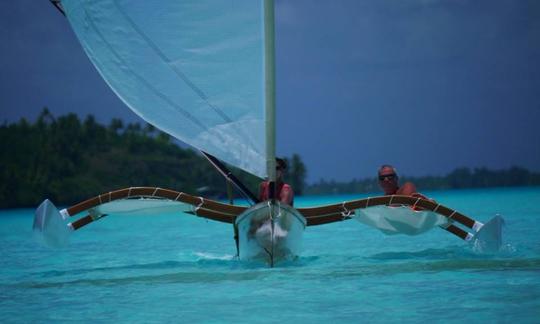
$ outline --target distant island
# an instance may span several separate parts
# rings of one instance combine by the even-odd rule
[[[100,125],[91,114],[81,121],[75,113],[55,118],[45,107],[34,123],[22,119],[16,123],[4,123],[0,128],[0,159],[2,167],[0,174],[0,208],[35,207],[46,197],[60,206],[73,204],[102,193],[130,186],[154,186],[182,191],[192,194],[221,199],[226,198],[227,184],[223,177],[196,151],[179,147],[169,136],[149,124],[142,126],[137,123],[124,124],[122,120],[114,119],[107,125]],[[413,181],[421,190],[498,187],[505,186],[540,186],[540,173],[534,173],[518,166],[504,170],[498,170],[458,168],[446,176],[403,177],[401,181]],[[323,180],[313,184],[306,184],[307,168],[297,153],[287,159],[289,167],[284,179],[293,186],[296,195],[308,194],[313,195],[374,192],[378,190],[375,177],[344,182],[327,181]],[[231,168],[233,172],[247,187],[256,192],[260,179],[240,170]]]
[[[156,186],[214,198],[227,198],[227,181],[196,151],[178,146],[169,135],[148,124],[142,126],[137,123],[124,124],[122,120],[112,119],[109,125],[100,125],[91,114],[81,121],[76,114],[55,117],[45,108],[34,123],[22,119],[16,123],[5,123],[0,126],[0,160],[2,166],[0,176],[0,208],[35,207],[47,197],[60,206],[70,205],[106,192],[132,186]],[[294,154],[288,161],[289,169],[285,179],[296,188],[296,193],[301,195],[306,173],[305,166],[298,155]],[[240,170],[231,168],[234,174],[249,188],[255,192],[258,188],[260,179]]]
[[[492,170],[485,168],[478,168],[472,169],[464,167],[458,168],[444,176],[424,176],[418,177],[400,176],[400,184],[409,181],[413,182],[420,191],[427,190],[455,189],[476,188],[501,187],[534,186],[540,186],[540,173],[531,172],[524,168],[515,166],[510,168],[501,170]],[[341,182],[320,180],[319,182],[308,185],[303,192],[308,195],[331,194],[361,193],[374,192],[380,191],[376,177],[364,179],[354,179],[349,182]]]

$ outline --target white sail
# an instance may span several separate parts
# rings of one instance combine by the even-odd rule
[[[186,143],[211,154],[224,161],[261,177],[267,176],[266,164],[265,101],[264,12],[263,1],[249,0],[168,0],[152,1],[130,0],[61,0],[71,25],[89,57],[107,83],[131,109],[148,122]]]

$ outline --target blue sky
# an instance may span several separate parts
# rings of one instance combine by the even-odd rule
[[[282,155],[300,154],[308,167],[310,182],[323,178],[343,181],[373,175],[380,164],[393,163],[403,175],[444,174],[460,166],[502,168],[517,165],[540,171],[540,53],[540,1],[407,0],[347,1],[300,0],[290,1],[276,0],[276,39],[278,132],[277,152]],[[139,121],[138,117],[122,104],[101,79],[83,52],[66,20],[45,0],[20,0],[11,2],[0,11],[0,38],[2,45],[0,68],[0,121],[15,121],[22,117],[33,119],[45,105],[56,115],[75,112],[83,116],[92,113],[103,123],[117,116],[127,121]]]

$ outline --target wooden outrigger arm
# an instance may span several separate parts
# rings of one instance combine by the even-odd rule
[[[308,221],[308,226],[319,225],[343,220],[351,218],[350,213],[352,210],[384,205],[400,205],[420,208],[423,210],[431,211],[446,217],[451,221],[459,223],[477,232],[483,225],[483,224],[468,217],[461,213],[442,205],[429,200],[415,197],[400,195],[385,196],[373,197],[345,202],[340,204],[336,204],[319,207],[305,208],[297,209],[304,215]],[[450,224],[442,228],[464,240],[470,240],[473,235],[452,224]]]
[[[204,198],[177,191],[155,187],[130,187],[102,194],[99,195],[72,206],[66,209],[68,215],[72,216],[101,204],[121,199],[144,198],[167,199],[173,201],[177,201],[202,208],[219,211],[224,213],[236,215],[244,211],[246,207],[231,205],[218,202],[214,200]]]
[[[213,200],[195,196],[182,192],[154,187],[131,187],[102,194],[84,201],[59,212],[69,216],[74,216],[86,211],[90,211],[89,214],[72,223],[73,229],[77,229],[92,222],[102,217],[102,215],[96,215],[91,212],[93,208],[103,204],[119,200],[143,198],[152,199],[164,199],[186,204],[193,206],[193,214],[213,220],[228,223],[233,223],[235,217],[247,209],[246,207],[224,204]]]
[[[132,201],[136,203],[149,204],[149,202],[158,202],[157,208],[163,208],[163,204],[168,208],[173,207],[177,211],[185,211],[204,218],[227,223],[233,223],[236,217],[244,211],[246,207],[224,204],[213,200],[195,196],[183,192],[153,187],[131,187],[102,194],[61,210],[57,209],[49,200],[45,200],[36,210],[33,227],[35,232],[49,245],[60,246],[67,242],[68,234],[106,216],[107,207],[111,207],[115,202],[124,201]],[[69,223],[70,218],[75,218],[85,215],[75,220]],[[111,213],[115,213],[114,208]]]

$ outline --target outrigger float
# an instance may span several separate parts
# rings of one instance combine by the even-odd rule
[[[200,151],[254,205],[250,207],[234,206],[172,190],[158,188],[136,187],[108,192],[60,211],[46,199],[37,209],[33,226],[41,241],[54,246],[66,244],[70,234],[108,215],[174,212],[182,212],[233,225],[239,259],[262,259],[273,265],[280,260],[294,258],[300,254],[303,233],[306,226],[315,226],[354,218],[387,234],[417,235],[437,226],[486,250],[495,250],[500,248],[502,219],[498,216],[483,224],[456,211],[428,200],[402,196],[375,197],[317,207],[296,209],[280,204],[273,196],[273,187],[276,180],[275,143],[275,81],[274,0],[238,0],[233,2],[210,0],[169,0],[151,1],[129,0],[50,0],[59,11],[66,16],[84,50],[104,80],[125,104],[145,121]],[[270,201],[260,202],[223,166],[222,161],[270,182]]]

